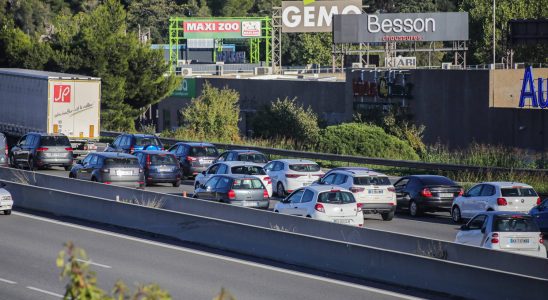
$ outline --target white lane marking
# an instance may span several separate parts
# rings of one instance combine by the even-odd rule
[[[2,282],[10,284],[17,284],[17,282],[1,278],[0,277],[0,282]]]
[[[28,289],[39,292],[53,296],[57,297],[62,299],[64,297],[63,295],[52,292],[45,290],[30,286],[27,286]]]
[[[208,257],[240,264],[258,268],[301,277],[339,285],[353,288],[399,298],[416,300],[421,298],[375,288],[369,287],[334,279],[326,278],[320,276],[308,274],[296,271],[289,270],[239,259],[222,256],[217,254],[213,254],[201,251],[183,248],[167,244],[147,240],[101,230],[82,226],[55,220],[53,220],[24,213],[18,212],[13,212],[13,214],[46,222],[65,226],[90,232],[97,233],[119,238],[178,251]]]
[[[113,268],[112,267],[107,265],[96,263],[91,260],[87,260],[87,261],[82,259],[78,259],[76,260],[83,263],[87,263],[88,264],[97,266],[109,269]]]

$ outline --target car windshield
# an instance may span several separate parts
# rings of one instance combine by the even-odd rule
[[[149,145],[156,146],[161,146],[161,145],[157,138],[152,136],[148,137],[143,137],[137,136],[136,139],[136,145],[139,146],[145,146]]]
[[[327,191],[329,192],[324,192],[319,194],[318,199],[318,203],[335,204],[341,204],[354,203],[356,202],[354,197],[351,193],[347,192],[337,191]]]
[[[138,160],[135,158],[107,158],[105,161],[105,166],[110,167],[139,167]]]
[[[232,189],[262,189],[264,188],[262,183],[259,179],[253,178],[247,178],[243,179],[237,179],[233,181],[233,184]]]
[[[445,177],[439,176],[430,176],[428,177],[424,177],[420,178],[420,181],[425,185],[441,185],[456,186],[457,184],[451,180]]]
[[[190,149],[189,156],[196,157],[216,157],[218,156],[218,152],[216,148],[215,147],[207,146],[199,147],[201,146],[195,146]]]
[[[71,145],[69,139],[65,136],[41,136],[40,139],[40,145],[43,146],[65,146],[70,147]]]
[[[540,231],[537,225],[534,221],[531,216],[523,216],[519,215],[517,216],[495,216],[493,224],[493,231],[496,232],[538,232]]]
[[[177,160],[176,159],[173,155],[163,154],[152,154],[154,155],[150,155],[150,160],[152,165],[175,165],[177,164]]]
[[[289,164],[289,169],[294,171],[301,172],[315,172],[320,171],[320,169],[319,165],[315,164],[291,164],[290,166]]]
[[[521,196],[528,197],[534,197],[538,196],[534,189],[530,188],[514,187],[510,188],[501,188],[501,193],[503,197],[517,197]]]
[[[258,163],[267,163],[268,161],[264,155],[262,154],[246,153],[248,154],[239,154],[238,156],[238,160],[240,161],[244,161]]]
[[[266,174],[263,168],[258,166],[237,166],[231,168],[231,173],[233,174],[237,174],[256,175],[266,175]]]
[[[371,185],[384,186],[391,185],[390,180],[386,177],[382,177],[375,176],[371,177],[354,177],[353,181],[354,185]]]

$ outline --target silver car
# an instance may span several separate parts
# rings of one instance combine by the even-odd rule
[[[69,177],[78,179],[87,180],[109,184],[143,188],[145,183],[143,170],[139,164],[137,157],[125,153],[109,152],[98,152],[89,154],[85,159],[76,163],[69,173]]]
[[[269,207],[269,197],[268,192],[261,180],[259,178],[247,175],[225,174],[227,175],[216,175],[211,177],[205,184],[201,184],[195,191],[194,198],[197,198],[222,202],[245,207],[259,208],[266,209]]]

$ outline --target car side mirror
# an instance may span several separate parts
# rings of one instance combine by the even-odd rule
[[[464,231],[465,231],[469,230],[468,226],[465,224],[461,226],[460,229]]]

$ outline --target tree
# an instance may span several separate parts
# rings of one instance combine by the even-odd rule
[[[191,103],[185,108],[181,110],[184,120],[184,130],[190,131],[190,135],[198,139],[215,140],[225,142],[240,141],[238,125],[240,108],[238,104],[239,100],[239,93],[233,90],[227,88],[219,89],[214,87],[207,81],[203,87],[202,93],[198,98],[192,99]]]
[[[142,31],[149,29],[153,43],[164,43],[167,41],[169,25],[169,18],[175,16],[183,16],[186,9],[186,6],[178,5],[173,0],[144,0],[145,1],[132,1],[128,8],[128,25],[131,30],[137,31],[140,25]]]
[[[332,37],[331,33],[304,33],[299,35],[299,42],[295,48],[293,49],[299,51],[302,57],[306,64],[318,64],[322,66],[330,66],[332,63]]]
[[[222,12],[222,16],[229,17],[245,17],[252,8],[254,4],[254,0],[226,0],[221,12]]]

